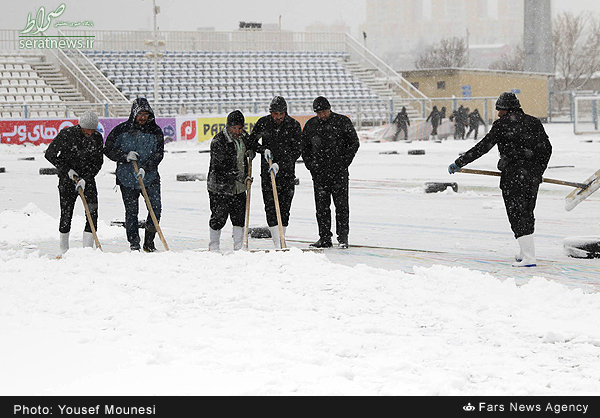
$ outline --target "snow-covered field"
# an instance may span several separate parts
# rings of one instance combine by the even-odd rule
[[[600,236],[600,195],[594,195],[570,212],[564,211],[565,186],[542,184],[537,211],[536,245],[540,268],[523,270],[507,267],[518,248],[507,223],[497,178],[464,174],[448,175],[446,166],[475,142],[450,140],[441,142],[363,143],[351,168],[351,243],[380,248],[359,247],[314,253],[296,249],[318,239],[310,175],[301,163],[288,235],[291,252],[207,253],[209,214],[206,182],[176,182],[177,173],[206,173],[208,166],[207,144],[169,143],[161,171],[164,209],[161,226],[171,251],[151,254],[129,252],[123,228],[109,224],[124,217],[120,194],[114,191],[114,163],[106,160],[99,178],[99,238],[105,252],[80,248],[85,213],[78,202],[72,230],[72,249],[58,261],[58,204],[57,177],[38,175],[39,168],[51,166],[43,158],[44,147],[0,146],[0,210],[0,349],[0,395],[201,395],[220,394],[283,395],[600,395],[600,265],[600,261],[566,258],[561,245],[567,236]],[[598,169],[600,137],[575,137],[571,125],[546,125],[555,150],[545,177],[582,182]],[[265,226],[258,180],[252,191],[251,226]],[[458,192],[424,193],[424,182],[458,182]],[[469,167],[495,170],[496,149]],[[250,239],[250,249],[273,248],[270,240]],[[221,248],[231,249],[230,224],[226,226]],[[413,149],[425,150],[425,155],[407,155]]]

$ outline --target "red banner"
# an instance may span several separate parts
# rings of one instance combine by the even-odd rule
[[[13,120],[0,120],[0,143],[5,144],[18,144],[30,143],[35,145],[48,144],[54,139],[60,130],[78,124],[78,119],[51,119],[46,120],[42,119],[35,120],[19,119]]]

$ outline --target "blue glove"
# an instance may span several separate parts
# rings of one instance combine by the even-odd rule
[[[141,178],[143,180],[145,176],[145,170],[143,168],[139,168],[138,172],[136,176],[137,178]]]
[[[453,174],[461,169],[460,168],[460,167],[455,163],[451,163],[448,168],[448,172],[451,174]]]

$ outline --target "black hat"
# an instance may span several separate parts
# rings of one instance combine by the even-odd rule
[[[243,113],[239,110],[235,110],[229,114],[227,118],[227,125],[228,127],[241,125],[241,126],[245,125],[245,119]]]
[[[281,96],[275,96],[270,103],[269,112],[282,112],[286,113],[287,111],[287,104],[285,99]]]
[[[329,101],[324,97],[323,96],[319,96],[314,100],[313,104],[313,108],[314,112],[316,112],[329,109],[331,108]]]
[[[508,110],[518,108],[522,107],[521,106],[519,101],[515,94],[511,92],[503,92],[499,97],[496,102],[496,110]]]

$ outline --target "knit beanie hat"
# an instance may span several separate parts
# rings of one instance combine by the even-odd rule
[[[281,96],[275,96],[270,103],[269,112],[282,112],[286,113],[287,111],[287,104],[285,99]]]
[[[243,125],[245,125],[245,118],[243,114],[240,110],[235,110],[229,114],[227,118],[227,127]]]
[[[324,97],[323,96],[319,96],[314,100],[313,104],[313,108],[314,112],[317,112],[322,110],[326,110],[331,108],[329,101]]]
[[[92,111],[86,111],[86,112],[82,114],[79,120],[79,124],[81,128],[86,129],[97,129],[98,124],[99,120],[97,114]]]

